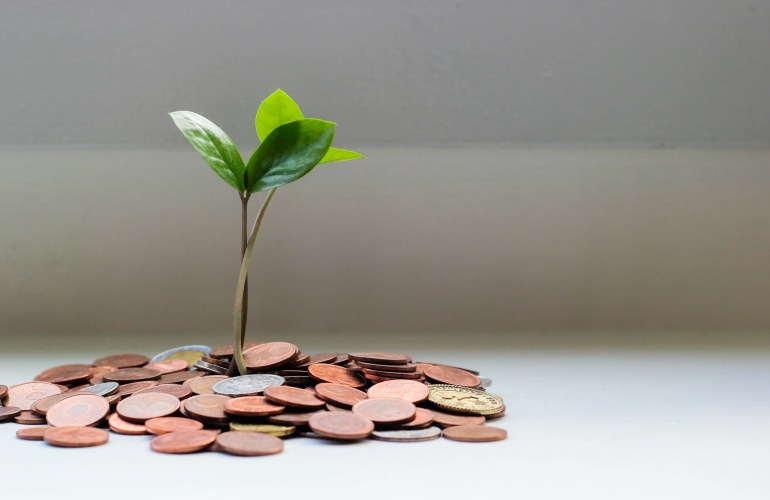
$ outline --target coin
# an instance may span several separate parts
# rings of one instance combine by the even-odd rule
[[[391,372],[397,372],[412,373],[417,372],[417,365],[413,364],[394,365],[394,364],[389,365],[383,364],[369,363],[362,361],[356,361],[356,365],[357,365],[364,369],[376,370],[380,371]]]
[[[107,443],[109,439],[108,433],[103,430],[91,427],[68,426],[70,427],[52,427],[46,430],[44,434],[44,441],[51,445],[63,447],[86,447],[103,445]]]
[[[180,405],[180,400],[172,395],[163,393],[144,393],[142,394],[135,394],[121,401],[117,406],[117,411],[121,418],[131,422],[142,423],[149,419],[171,415],[179,409]]]
[[[330,383],[320,383],[315,386],[317,396],[325,401],[341,406],[350,407],[359,402],[368,398],[367,394],[360,390],[347,386]]]
[[[228,369],[218,365],[219,364],[212,364],[202,360],[200,360],[193,365],[194,369],[203,371],[209,373],[223,375],[227,373]]]
[[[45,426],[37,426],[35,427],[30,427],[17,430],[16,435],[18,439],[34,441],[42,441],[45,431],[51,427]]]
[[[210,353],[206,356],[217,359],[230,358],[234,355],[233,344],[225,344],[227,345],[220,346],[210,350]],[[242,351],[244,352],[250,349],[261,345],[261,343],[249,342],[244,342]]]
[[[232,399],[230,397],[216,394],[202,395],[193,396],[185,400],[184,409],[193,417],[217,421],[227,421],[227,416],[224,411],[224,404]]]
[[[444,428],[454,426],[464,426],[483,425],[486,421],[486,417],[479,415],[460,415],[442,412],[431,408],[430,411],[433,415],[435,425]]]
[[[5,406],[12,406],[20,408],[22,410],[30,410],[33,403],[38,400],[48,396],[61,393],[63,391],[57,386],[47,382],[29,382],[12,386],[8,389],[8,393],[4,402]]]
[[[317,354],[312,354],[306,364],[328,363],[332,363],[337,360],[337,353],[321,353]]]
[[[276,437],[283,437],[291,435],[296,432],[296,427],[294,426],[273,425],[261,424],[253,424],[237,422],[231,422],[229,425],[231,431],[253,432],[260,433],[269,434]]]
[[[326,408],[328,411],[341,412],[352,412],[350,407],[346,407],[338,406],[334,404],[330,403],[326,403]]]
[[[150,369],[158,370],[161,374],[181,372],[187,370],[190,365],[186,360],[180,359],[166,359],[151,363],[145,366],[145,368]]]
[[[145,368],[122,368],[112,372],[103,374],[102,377],[104,381],[112,381],[120,383],[137,382],[141,381],[156,380],[160,378],[161,372],[157,370]]]
[[[64,399],[53,404],[48,410],[46,414],[46,419],[49,425],[56,427],[81,426],[92,426],[97,424],[103,420],[109,411],[109,405],[103,397],[93,394],[76,394],[71,397]]]
[[[383,352],[361,352],[357,353],[349,353],[349,357],[356,361],[388,365],[403,365],[411,362],[411,358],[403,354]]]
[[[201,371],[183,371],[185,372],[180,372],[165,374],[158,379],[158,383],[163,384],[183,383],[183,382],[197,378],[207,374]]]
[[[359,415],[364,416],[376,424],[387,425],[395,425],[407,422],[413,419],[416,414],[416,406],[410,402],[401,399],[389,398],[379,398],[377,399],[368,399],[360,402],[352,407],[352,413]]]
[[[76,395],[77,394],[68,392],[64,393],[57,394],[43,398],[34,402],[30,409],[33,413],[44,417],[51,406],[60,401]]]
[[[424,369],[430,366],[440,365],[441,366],[449,366],[453,368],[459,369],[477,376],[479,375],[479,372],[476,370],[465,368],[455,366],[447,365],[443,363],[427,362],[422,361],[414,363],[418,366],[418,371],[424,371]]]
[[[312,431],[320,435],[328,438],[346,440],[354,440],[363,439],[369,436],[374,430],[374,423],[366,417],[352,413],[342,412],[323,412],[312,416],[309,421],[308,424]]]
[[[336,358],[335,360],[331,362],[331,364],[340,365],[348,363],[350,361],[350,357],[348,354],[344,353],[338,353]]]
[[[334,383],[357,388],[362,387],[366,384],[365,379],[353,371],[349,369],[340,366],[328,364],[315,364],[308,367],[308,371],[312,378],[320,382]]]
[[[393,380],[376,384],[369,388],[367,392],[368,397],[373,399],[380,398],[391,398],[402,399],[416,404],[427,400],[430,392],[428,386],[422,383],[408,380]]]
[[[117,393],[119,386],[118,382],[106,382],[79,389],[79,392],[84,392],[93,393],[102,396],[106,396]]]
[[[21,408],[13,406],[2,406],[0,409],[0,421],[9,420],[17,416],[22,412]]]
[[[489,378],[481,376],[479,376],[480,383],[479,388],[484,388],[488,387],[492,385],[492,380]]]
[[[173,432],[203,430],[203,424],[200,422],[189,418],[179,417],[161,417],[147,420],[144,425],[149,433],[159,435]]]
[[[151,392],[165,393],[176,397],[180,400],[190,396],[193,393],[189,387],[179,384],[159,384],[138,391],[134,393],[136,395]]]
[[[478,377],[471,373],[461,369],[448,366],[438,365],[433,365],[425,369],[423,373],[428,380],[434,383],[448,384],[469,387],[476,387],[482,383]]]
[[[246,375],[233,377],[219,382],[212,387],[213,391],[217,394],[232,396],[260,395],[266,387],[273,386],[279,386],[284,384],[284,379],[278,375],[260,374]]]
[[[281,439],[271,435],[262,433],[252,432],[230,431],[218,435],[216,441],[221,450],[231,454],[243,456],[259,456],[276,454],[283,451],[284,445]]]
[[[201,361],[222,367],[226,369],[230,367],[230,361],[207,357],[202,357]]]
[[[183,383],[183,385],[188,386],[194,394],[214,394],[212,387],[217,383],[228,378],[226,375],[211,375],[209,376],[199,377],[188,380]]]
[[[309,410],[319,409],[325,407],[325,402],[317,397],[313,394],[300,388],[283,386],[265,387],[264,393],[265,397],[274,403],[294,408]]]
[[[98,359],[93,362],[93,366],[112,366],[119,369],[124,368],[131,368],[144,366],[149,362],[149,358],[140,354],[118,354],[104,357]]]
[[[18,416],[14,417],[14,421],[19,424],[26,425],[41,425],[46,424],[46,419],[36,414],[29,410],[22,410]]]
[[[89,368],[93,377],[101,377],[105,373],[116,371],[119,368],[112,366],[104,365],[102,366],[93,366]]]
[[[498,396],[475,389],[461,386],[437,384],[429,386],[430,393],[429,397],[429,401],[440,408],[459,413],[482,415],[493,415],[505,409],[502,398]]]
[[[269,342],[246,350],[243,355],[246,364],[246,368],[250,371],[267,370],[289,363],[297,359],[299,355],[299,349],[296,345],[285,342]]]
[[[366,368],[361,369],[366,376],[373,376],[382,378],[397,379],[402,379],[419,380],[423,378],[422,374],[414,372],[398,372],[392,371],[374,370]]]
[[[140,382],[137,382],[120,385],[117,392],[120,396],[125,398],[142,390],[154,386],[159,385],[158,381],[144,381]]]
[[[46,370],[37,375],[33,380],[58,384],[71,384],[87,380],[93,376],[89,365],[79,364],[66,365],[54,367]]]
[[[398,429],[405,430],[420,429],[428,427],[434,422],[434,416],[429,410],[417,407],[415,417],[411,420],[400,425]]]
[[[8,387],[5,385],[0,385],[0,400],[4,399],[6,396],[8,392]]]
[[[444,429],[443,433],[444,437],[451,440],[467,442],[488,442],[504,440],[507,436],[507,431],[501,428],[484,426],[455,426]]]
[[[442,433],[438,427],[428,427],[424,429],[408,430],[375,430],[370,438],[384,441],[397,442],[416,442],[429,441],[441,437]]]
[[[190,366],[205,356],[209,356],[211,349],[209,346],[201,345],[189,345],[173,348],[154,355],[150,361],[152,363],[168,359],[181,359],[187,361]]]
[[[279,414],[285,411],[285,406],[269,401],[265,396],[246,396],[248,397],[233,398],[226,402],[224,406],[225,413],[233,415],[250,417],[267,416]]]
[[[319,410],[321,411],[291,413],[287,412],[272,416],[267,419],[272,424],[287,426],[306,426],[310,418],[317,413],[323,412],[326,410]]]
[[[113,413],[108,419],[109,428],[115,433],[127,435],[140,435],[147,434],[147,430],[144,425],[130,422],[122,419],[117,413]]]
[[[173,454],[184,453],[190,453],[204,450],[210,446],[215,442],[218,431],[204,430],[195,430],[193,431],[185,431],[163,434],[152,439],[150,443],[151,449],[156,452]]]

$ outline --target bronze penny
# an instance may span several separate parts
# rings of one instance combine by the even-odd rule
[[[188,380],[190,380],[204,376],[207,373],[200,371],[184,371],[180,372],[164,374],[158,379],[158,383],[163,384],[169,384],[182,383]]]
[[[484,426],[456,426],[447,428],[443,432],[443,436],[448,439],[457,441],[468,442],[488,442],[504,440],[507,436],[507,431],[501,428]]]
[[[119,368],[107,365],[102,366],[94,366],[89,368],[93,377],[97,377],[97,376],[101,377],[105,373],[107,373],[115,371]]]
[[[172,414],[178,410],[180,406],[180,400],[173,395],[162,393],[144,393],[142,394],[135,394],[121,401],[117,406],[117,411],[121,418],[130,422],[143,423],[148,419],[167,416]]]
[[[101,378],[105,381],[112,381],[120,383],[124,383],[144,381],[155,380],[160,378],[161,372],[157,370],[145,368],[123,368],[112,372],[103,374]]]
[[[320,383],[315,386],[315,391],[318,397],[326,401],[339,406],[350,407],[359,402],[368,398],[367,394],[360,390],[347,386],[330,383]]]
[[[264,388],[264,394],[266,398],[274,403],[294,408],[309,410],[319,409],[324,408],[326,403],[313,394],[300,388],[284,386],[273,386]]]
[[[392,381],[387,381],[376,384],[369,388],[367,392],[368,397],[372,399],[381,398],[389,398],[402,399],[416,404],[427,400],[430,393],[429,388],[424,384],[419,382],[407,380],[394,380]]]
[[[143,368],[158,370],[162,374],[182,372],[189,368],[189,363],[182,359],[167,359],[148,364]]]
[[[98,385],[104,383],[105,383],[102,376],[100,375],[96,375],[98,376],[94,376],[88,381],[89,385]]]
[[[127,435],[142,435],[147,434],[147,430],[145,426],[141,424],[132,423],[122,419],[117,413],[113,413],[108,419],[109,428],[115,433]]]
[[[144,381],[142,382],[138,382],[123,384],[118,387],[117,394],[124,398],[136,393],[147,388],[153,387],[160,384],[156,381]]]
[[[6,396],[8,392],[8,387],[5,385],[0,385],[0,400],[4,399]]]
[[[66,365],[54,367],[46,370],[37,375],[34,379],[36,381],[50,382],[56,384],[72,384],[90,379],[93,375],[89,365],[77,364]]]
[[[194,394],[214,394],[212,387],[217,383],[228,378],[226,375],[211,375],[209,376],[199,377],[188,380],[183,383],[183,385],[189,387]]]
[[[393,379],[405,379],[418,380],[424,377],[422,374],[414,372],[400,372],[377,370],[363,368],[362,370],[365,375],[373,375],[379,377]]]
[[[285,342],[269,342],[246,350],[243,354],[246,366],[249,371],[268,370],[295,361],[299,355],[299,349],[296,345]]]
[[[230,431],[217,435],[216,442],[221,450],[228,453],[241,456],[259,456],[276,454],[283,451],[284,445],[282,440],[277,437],[265,433],[253,432]]]
[[[419,429],[428,427],[432,425],[434,421],[434,416],[429,410],[417,407],[415,417],[411,420],[400,425],[399,429],[409,430],[414,429]]]
[[[458,415],[439,411],[434,409],[428,410],[433,414],[434,420],[434,424],[440,427],[445,428],[455,426],[474,426],[483,425],[486,421],[485,416],[475,415]]]
[[[71,426],[69,427],[54,427],[47,429],[44,435],[44,441],[51,445],[63,447],[86,447],[103,445],[107,443],[109,439],[108,433],[103,430],[91,427],[81,427]]]
[[[5,406],[14,406],[24,410],[30,410],[33,403],[38,400],[51,395],[59,394],[63,391],[56,385],[46,382],[28,382],[11,386],[8,390],[8,394],[4,402]]]
[[[48,410],[46,414],[46,419],[49,425],[56,427],[79,426],[92,426],[97,424],[103,420],[109,411],[109,404],[103,397],[93,394],[77,394],[70,397],[54,403]]]
[[[118,354],[99,358],[93,362],[93,366],[111,366],[119,369],[124,368],[131,368],[144,366],[149,362],[149,358],[140,354]]]
[[[347,440],[354,440],[363,439],[369,436],[374,430],[374,423],[367,418],[353,413],[343,412],[321,412],[311,417],[308,423],[312,431],[322,436],[329,438]]]
[[[335,360],[331,362],[331,364],[340,365],[348,363],[350,361],[350,357],[348,354],[344,353],[338,353],[336,358]]]
[[[377,352],[364,352],[362,353],[349,353],[350,358],[356,361],[388,365],[403,365],[411,362],[411,357],[399,353]]]
[[[18,439],[34,441],[43,441],[43,437],[46,430],[51,427],[45,426],[38,426],[36,427],[32,427],[20,429],[16,432],[16,436]]]
[[[461,369],[453,367],[440,365],[435,365],[426,368],[423,373],[427,380],[435,383],[455,385],[474,388],[480,385],[481,381],[478,377],[471,373]]]
[[[303,354],[300,352],[295,360],[282,366],[289,367],[296,367],[304,365],[305,366],[309,364],[310,359],[310,355]]]
[[[344,407],[335,405],[331,403],[327,403],[325,408],[329,411],[336,412],[348,412],[348,413],[352,412],[350,407]]]
[[[65,393],[62,393],[46,397],[34,402],[31,407],[30,410],[36,414],[44,417],[51,406],[60,401],[76,395],[76,393],[69,392]]]
[[[14,421],[19,424],[26,425],[41,425],[46,424],[46,419],[34,413],[29,410],[22,410],[18,415],[14,417]]]
[[[203,429],[203,424],[200,422],[189,418],[179,417],[161,417],[147,420],[144,425],[149,433],[159,435],[172,432],[191,431],[199,430]]]
[[[376,399],[367,399],[356,404],[352,408],[353,413],[367,418],[376,424],[387,425],[395,425],[407,422],[413,419],[416,414],[416,409],[415,405],[402,399],[386,398],[380,398]]]
[[[227,345],[220,346],[211,350],[209,354],[210,357],[215,359],[230,358],[234,355],[233,344],[225,344]],[[243,346],[243,352],[255,347],[261,345],[261,343],[249,342],[245,342]]]
[[[459,369],[477,376],[480,374],[478,371],[467,368],[463,368],[455,366],[447,365],[442,363],[428,362],[421,361],[415,363],[418,367],[419,371],[421,366],[423,366],[422,370],[424,371],[424,368],[430,366],[447,366],[453,368]]]
[[[311,355],[309,359],[306,363],[307,364],[328,363],[332,363],[337,360],[338,356],[337,353],[322,353],[318,354]]]
[[[366,380],[358,374],[351,370],[340,366],[328,364],[315,364],[309,366],[308,371],[311,377],[317,381],[322,382],[335,383],[341,385],[349,386],[355,388],[362,387],[366,384]]]
[[[176,397],[180,400],[190,396],[193,393],[189,387],[179,384],[158,384],[135,392],[134,394],[141,394],[151,392],[165,393]]]
[[[185,411],[194,417],[200,417],[206,419],[218,421],[227,421],[227,416],[224,411],[224,404],[231,400],[230,397],[216,394],[209,395],[199,395],[188,398],[185,402]]]
[[[226,402],[224,406],[225,413],[233,415],[250,417],[267,416],[279,414],[285,411],[285,406],[273,402],[262,396],[248,396],[246,397],[233,398]]]
[[[367,380],[371,381],[374,385],[382,382],[402,380],[404,378],[392,377],[383,377],[366,373],[365,372],[364,376]],[[423,378],[419,379],[414,380],[420,382],[424,382]]]
[[[217,438],[218,431],[204,430],[196,430],[192,431],[185,431],[163,434],[152,439],[150,443],[151,449],[156,452],[173,454],[190,453],[204,450],[213,444]]]
[[[383,364],[369,363],[362,361],[356,361],[356,365],[357,365],[364,369],[374,370],[378,371],[406,373],[413,373],[417,371],[417,365],[413,364],[395,365],[387,365]]]
[[[269,417],[268,421],[273,424],[285,426],[303,426],[307,425],[310,418],[317,413],[323,412],[325,410],[319,410],[321,411],[307,412],[287,413],[287,412]]]
[[[0,421],[8,420],[18,416],[22,412],[21,408],[13,406],[0,406]]]

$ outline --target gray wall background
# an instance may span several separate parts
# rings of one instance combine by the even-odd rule
[[[281,86],[310,114],[339,122],[337,144],[367,153],[367,161],[321,167],[299,183],[279,190],[265,222],[252,275],[253,329],[276,332],[511,332],[557,330],[655,331],[678,330],[768,330],[770,321],[770,97],[770,3],[763,1],[405,1],[337,1],[323,2],[56,2],[0,1],[0,334],[7,345],[13,331],[87,335],[109,332],[180,334],[229,330],[238,258],[238,199],[188,147],[165,113],[181,108],[197,111],[225,128],[248,156],[256,145],[253,117],[261,98]]]

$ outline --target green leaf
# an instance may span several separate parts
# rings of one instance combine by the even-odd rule
[[[234,143],[224,131],[212,122],[200,115],[189,111],[177,111],[170,114],[176,125],[185,137],[216,174],[220,176],[227,183],[240,192],[245,191],[244,179],[245,165]]]
[[[258,109],[255,120],[256,131],[260,141],[264,141],[269,135],[274,130],[280,126],[291,122],[303,119],[304,117],[298,105],[283,90],[278,89],[269,96],[263,101]]]
[[[320,164],[332,162],[346,161],[361,158],[367,158],[364,155],[354,151],[342,149],[331,147],[326,154],[319,163]]]
[[[250,192],[262,191],[287,184],[297,180],[307,174],[318,164],[328,151],[333,140],[336,125],[332,122],[316,119],[303,119],[282,125],[273,130],[252,155],[246,167],[246,175],[249,184],[246,189]]]

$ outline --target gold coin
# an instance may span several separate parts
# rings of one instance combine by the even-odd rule
[[[480,415],[494,415],[504,411],[505,406],[501,397],[482,391],[468,387],[444,384],[436,384],[428,387],[430,391],[428,400],[439,408],[446,409],[455,412],[460,413]]]
[[[199,351],[191,350],[189,351],[181,351],[170,355],[163,359],[180,359],[188,362],[190,366],[201,360],[205,355],[205,353]]]
[[[268,434],[278,437],[283,437],[291,435],[296,432],[296,426],[284,426],[260,424],[247,424],[235,422],[230,422],[230,431],[237,431],[256,432]]]

